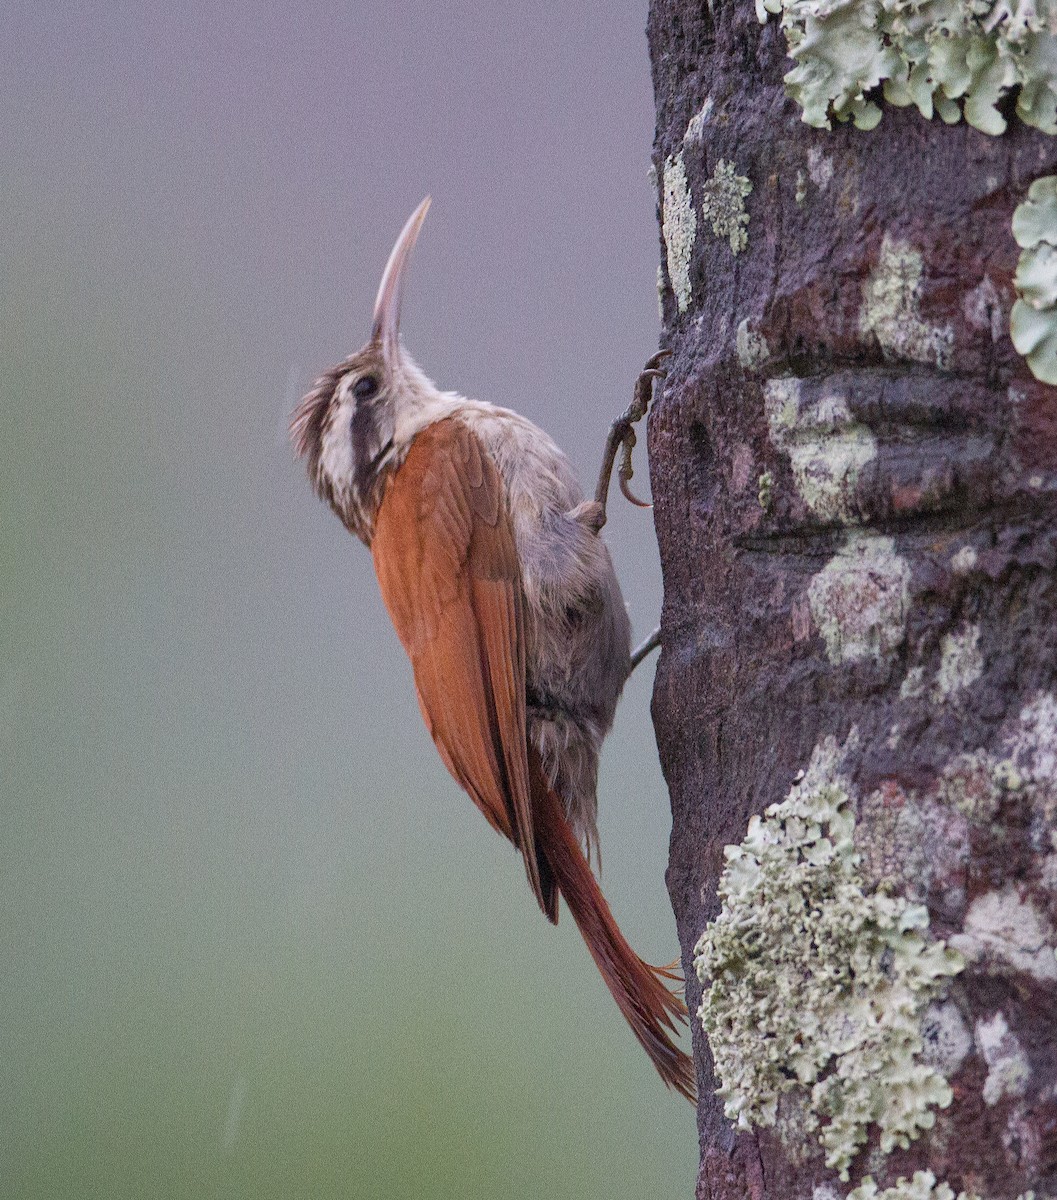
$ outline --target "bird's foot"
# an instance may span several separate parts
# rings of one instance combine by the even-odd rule
[[[612,424],[607,441],[594,501],[602,506],[602,519],[599,528],[605,523],[605,510],[610,480],[618,449],[621,450],[621,461],[618,473],[619,486],[624,496],[633,504],[640,507],[652,507],[648,502],[640,500],[630,489],[630,481],[633,475],[632,453],[637,441],[634,425],[646,415],[653,392],[654,380],[667,377],[662,362],[672,351],[662,350],[649,359],[636,381],[631,406]]]

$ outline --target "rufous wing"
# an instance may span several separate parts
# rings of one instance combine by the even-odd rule
[[[450,773],[472,798],[495,829],[514,842],[523,855],[528,879],[543,911],[553,920],[557,917],[557,891],[548,864],[538,858],[528,771],[525,701],[526,687],[524,598],[514,534],[499,472],[475,433],[456,417],[433,423],[417,435],[406,458],[390,480],[376,520],[372,552],[382,595],[399,637],[411,659],[420,706],[429,731]]]

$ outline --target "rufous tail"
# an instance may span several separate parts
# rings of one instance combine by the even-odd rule
[[[687,1021],[687,1010],[681,998],[666,986],[665,980],[680,979],[670,968],[651,967],[635,954],[619,929],[593,873],[566,818],[563,804],[547,783],[536,753],[530,750],[530,766],[534,829],[539,857],[547,863],[584,940],[620,1010],[666,1084],[692,1102],[697,1101],[693,1060],[675,1045],[670,1034]]]

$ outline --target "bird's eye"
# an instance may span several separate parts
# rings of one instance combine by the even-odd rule
[[[358,380],[354,386],[353,391],[354,397],[358,400],[362,400],[372,397],[378,390],[379,386],[377,378],[372,375],[366,375]]]

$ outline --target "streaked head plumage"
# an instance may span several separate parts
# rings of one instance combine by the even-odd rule
[[[431,202],[428,196],[408,219],[391,252],[377,293],[370,340],[363,348],[320,376],[297,406],[291,417],[290,434],[297,457],[305,459],[312,486],[352,531],[368,542],[382,480],[391,452],[395,422],[393,403],[402,376],[414,368],[401,347],[399,332],[401,305],[410,255]]]

